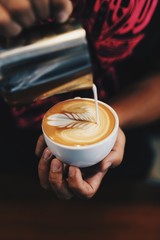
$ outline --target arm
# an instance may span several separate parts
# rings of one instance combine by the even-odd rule
[[[154,75],[156,76],[151,76],[146,80],[142,81],[141,83],[137,84],[131,89],[124,93],[123,93],[115,99],[113,99],[110,103],[111,106],[115,109],[119,116],[120,121],[120,125],[122,128],[125,127],[139,126],[142,125],[147,124],[160,119],[160,75]]]

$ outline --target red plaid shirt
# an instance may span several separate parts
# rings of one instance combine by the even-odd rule
[[[123,63],[133,55],[136,50],[138,45],[143,42],[146,35],[148,27],[151,23],[151,20],[155,17],[159,2],[158,0],[129,0],[125,1],[121,0],[113,1],[115,0],[72,0],[74,7],[74,14],[82,23],[87,32],[93,63],[94,82],[97,84],[99,99],[106,102],[111,95],[118,90],[120,78],[119,79],[117,68],[118,64]],[[57,102],[72,97],[77,93],[68,93],[55,96],[45,100],[29,104],[22,107],[13,107],[11,110],[18,126],[24,128],[28,127],[39,128],[41,124],[41,120],[47,109]],[[87,97],[92,93],[84,91]]]

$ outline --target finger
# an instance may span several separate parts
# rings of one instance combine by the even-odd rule
[[[35,16],[32,9],[30,2],[31,1],[25,0],[7,0],[1,0],[1,3],[6,10],[10,15],[13,20],[17,22],[22,26],[24,27],[28,27],[32,25],[35,21]]]
[[[108,158],[108,161],[111,160],[113,168],[114,167],[119,166],[121,163],[123,159],[124,152],[125,146],[125,140],[126,142],[125,136],[122,130],[119,127],[119,130],[116,142],[114,146],[112,152],[111,150],[112,156],[111,155],[109,160]]]
[[[34,10],[37,16],[37,18],[46,19],[50,16],[49,0],[31,0],[31,3]]]
[[[49,179],[48,179],[50,167],[50,164],[53,157],[53,155],[47,147],[44,151],[42,156],[39,162],[38,169],[38,173],[41,186],[45,189],[50,189]]]
[[[35,150],[35,154],[39,157],[41,156],[46,146],[46,145],[43,135],[40,135],[40,137],[38,139]]]
[[[102,172],[97,172],[96,174],[89,178],[84,180],[82,177],[82,175],[80,169],[72,166],[69,167],[68,181],[68,185],[70,189],[74,192],[74,194],[83,199],[89,199],[94,196],[94,195],[97,191],[102,180],[104,175]]]
[[[10,36],[14,36],[18,35],[21,31],[22,29],[20,25],[11,19],[10,15],[8,13],[4,7],[0,4],[0,34],[6,36],[6,37]]]
[[[119,127],[119,130],[116,142],[112,150],[109,154],[104,160],[100,162],[100,170],[105,173],[110,166],[116,167],[116,166],[120,165],[123,159],[124,152],[125,146],[125,140],[126,142],[125,136],[122,130]]]
[[[113,166],[116,166],[120,164],[123,158],[125,142],[125,137],[123,132],[119,128],[118,136],[115,144],[110,154],[96,166],[97,170],[97,173],[95,170],[94,174],[84,179],[83,180],[81,172],[78,168],[70,166],[69,171],[68,180],[68,184],[72,191],[73,192],[78,196],[82,198],[91,198],[97,191],[101,183],[103,178],[107,172],[109,167],[113,164]]]
[[[69,189],[67,185],[67,183],[65,179],[64,178],[64,170],[65,172],[62,162],[55,158],[55,159],[52,160],[49,175],[49,180],[51,188],[53,189],[56,194],[58,198],[63,199],[71,199],[73,195]]]
[[[53,16],[54,17],[56,21],[61,23],[67,21],[71,14],[73,10],[73,6],[71,1],[67,0],[50,0],[51,6],[51,16]]]

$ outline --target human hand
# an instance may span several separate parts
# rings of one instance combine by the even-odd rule
[[[36,154],[40,156],[42,154],[39,162],[38,171],[40,181],[41,185],[44,189],[49,189],[54,191],[58,198],[65,199],[71,199],[74,195],[80,198],[88,199],[94,196],[98,189],[104,176],[105,176],[110,166],[114,166],[112,167],[118,166],[121,162],[123,158],[125,143],[125,138],[124,134],[121,129],[119,129],[118,136],[115,144],[112,150],[106,158],[105,158],[99,163],[94,166],[86,168],[81,169],[77,167],[72,166],[68,166],[64,164],[59,160],[53,157],[53,156],[49,149],[45,147],[44,138],[41,135],[38,140],[36,148]],[[46,149],[43,151],[44,148]]]
[[[6,0],[0,0],[0,35],[10,37],[18,35],[22,30],[23,28],[28,27],[34,24],[36,20],[40,20],[39,19],[43,20],[52,17],[58,22],[64,22],[68,19],[72,12],[73,7],[71,1],[67,0]]]

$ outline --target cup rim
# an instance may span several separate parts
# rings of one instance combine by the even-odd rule
[[[52,143],[56,145],[65,149],[77,150],[80,149],[87,149],[94,148],[96,145],[97,147],[107,141],[118,131],[119,125],[119,120],[118,116],[116,112],[111,106],[106,103],[102,102],[103,101],[98,100],[98,102],[105,106],[110,110],[113,115],[115,120],[115,124],[113,129],[111,133],[104,139],[96,143],[91,144],[83,146],[69,146],[55,142],[55,141],[50,139],[45,132],[43,128],[43,124],[41,125],[42,129],[42,131],[45,137]],[[78,97],[71,99],[67,99],[62,102],[76,99],[80,99],[94,101],[94,99],[92,98],[84,98]]]

